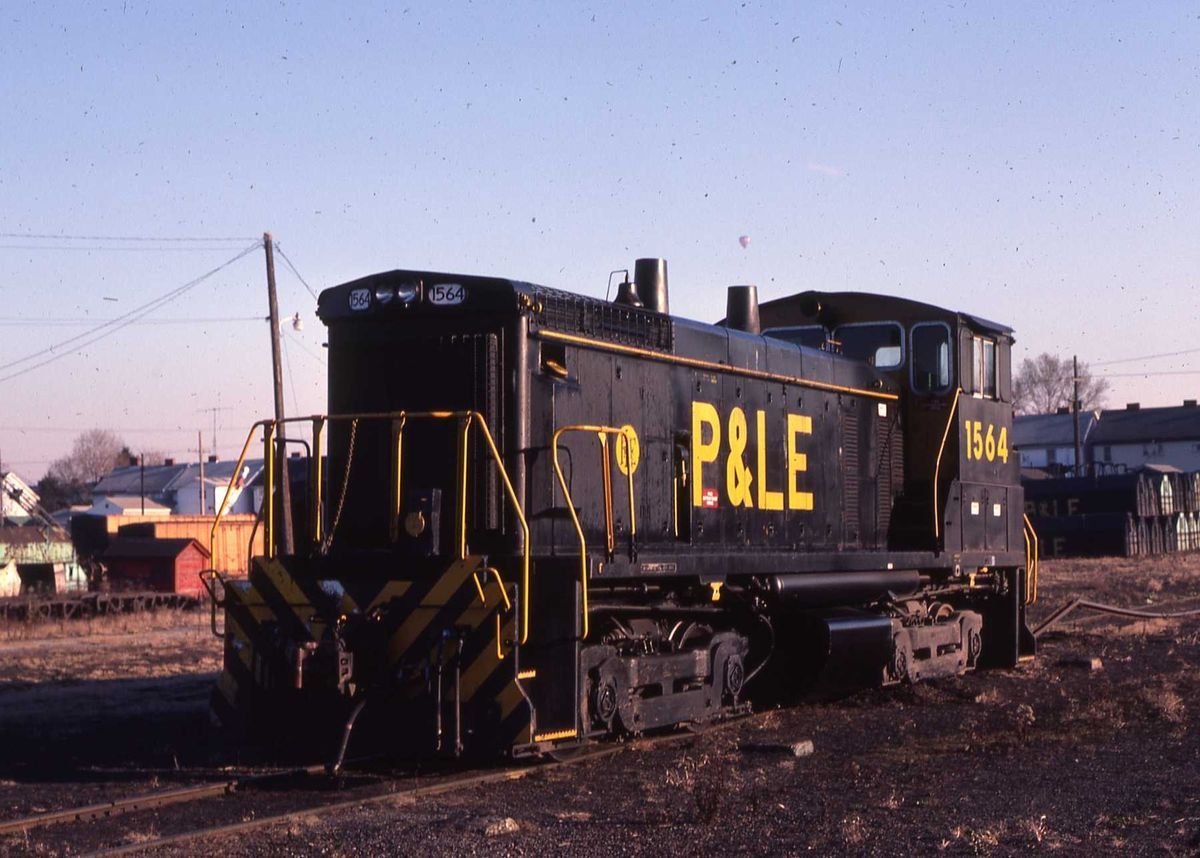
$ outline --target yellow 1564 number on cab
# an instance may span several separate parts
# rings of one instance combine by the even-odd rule
[[[1007,463],[1009,454],[1007,438],[1007,427],[1001,426],[998,431],[994,424],[980,421],[967,420],[963,422],[966,432],[966,460],[993,462],[997,460]]]

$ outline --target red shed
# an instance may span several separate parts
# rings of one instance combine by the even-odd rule
[[[187,594],[201,594],[203,590],[199,577],[201,571],[209,567],[210,553],[197,540],[189,538],[138,538],[116,537],[100,557],[108,569],[109,579],[115,589],[130,590],[146,590]]]

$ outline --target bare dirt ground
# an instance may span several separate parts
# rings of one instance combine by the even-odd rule
[[[1200,854],[1200,620],[1146,621],[1081,615],[1042,637],[1040,657],[1012,671],[992,671],[910,687],[863,692],[843,700],[773,711],[667,746],[624,752],[571,767],[533,772],[523,779],[418,802],[401,800],[337,814],[307,816],[245,836],[195,844],[174,854],[273,855],[447,854],[574,854],[610,856],[673,853],[727,854],[990,855]],[[219,644],[207,631],[207,616],[184,615],[135,621],[128,629],[94,626],[81,635],[52,629],[0,636],[0,819],[214,777],[214,760],[229,761],[231,752],[206,730],[205,703],[219,660]],[[1044,562],[1035,621],[1072,597],[1165,611],[1200,605],[1200,557]],[[66,838],[53,829],[0,839],[0,854],[78,854],[172,830],[169,814],[150,814],[119,836],[100,829]],[[748,744],[812,739],[816,751],[804,758],[747,750]],[[221,800],[229,820],[266,812],[271,799],[246,796]]]

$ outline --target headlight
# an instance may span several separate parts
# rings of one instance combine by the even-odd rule
[[[374,291],[374,296],[377,303],[381,305],[385,305],[389,303],[397,296],[394,288],[388,285],[378,285]]]
[[[419,293],[419,285],[417,282],[407,281],[399,284],[395,290],[395,297],[401,302],[405,304],[409,304],[417,300]]]

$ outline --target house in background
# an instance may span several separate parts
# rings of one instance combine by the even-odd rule
[[[150,516],[167,516],[171,514],[171,509],[149,498],[134,495],[99,496],[85,514],[96,516],[125,516],[129,515]]]
[[[1080,432],[1084,463],[1098,472],[1136,470],[1150,466],[1164,466],[1184,472],[1200,471],[1200,408],[1195,400],[1185,400],[1181,406],[1143,408],[1134,402],[1124,408],[1081,413]],[[1019,453],[1021,468],[1038,469],[1052,473],[1072,470],[1074,465],[1074,417],[1063,408],[1057,414],[1017,416],[1013,425],[1013,442]]]
[[[117,496],[145,498],[177,515],[215,514],[231,482],[234,486],[226,513],[256,513],[261,503],[262,495],[260,479],[263,468],[263,460],[247,460],[234,480],[236,461],[219,461],[213,455],[203,466],[203,481],[200,463],[179,464],[169,458],[163,465],[142,467],[135,465],[115,469],[99,481],[92,489],[93,499],[98,502],[103,498]],[[140,507],[127,512],[140,513]],[[200,497],[203,485],[203,505]]]
[[[1090,461],[1098,466],[1106,465],[1133,470],[1152,464],[1172,466],[1186,472],[1200,470],[1200,411],[1195,400],[1186,400],[1182,406],[1143,408],[1133,402],[1121,410],[1106,410],[1090,438]]]
[[[68,534],[41,506],[38,494],[25,482],[11,472],[0,474],[0,598],[39,592],[56,593],[87,589],[87,580]]]
[[[1065,407],[1054,414],[1018,416],[1013,423],[1013,442],[1019,451],[1021,467],[1051,471],[1073,468],[1075,463],[1075,450],[1074,417]],[[1100,412],[1087,411],[1080,414],[1080,428],[1081,448],[1086,452],[1089,437],[1098,422]],[[1088,460],[1085,452],[1084,461]]]
[[[0,527],[0,571],[12,563],[19,578],[20,596],[38,592],[53,594],[87,589],[87,578],[79,563],[72,541],[63,530],[38,525]]]

